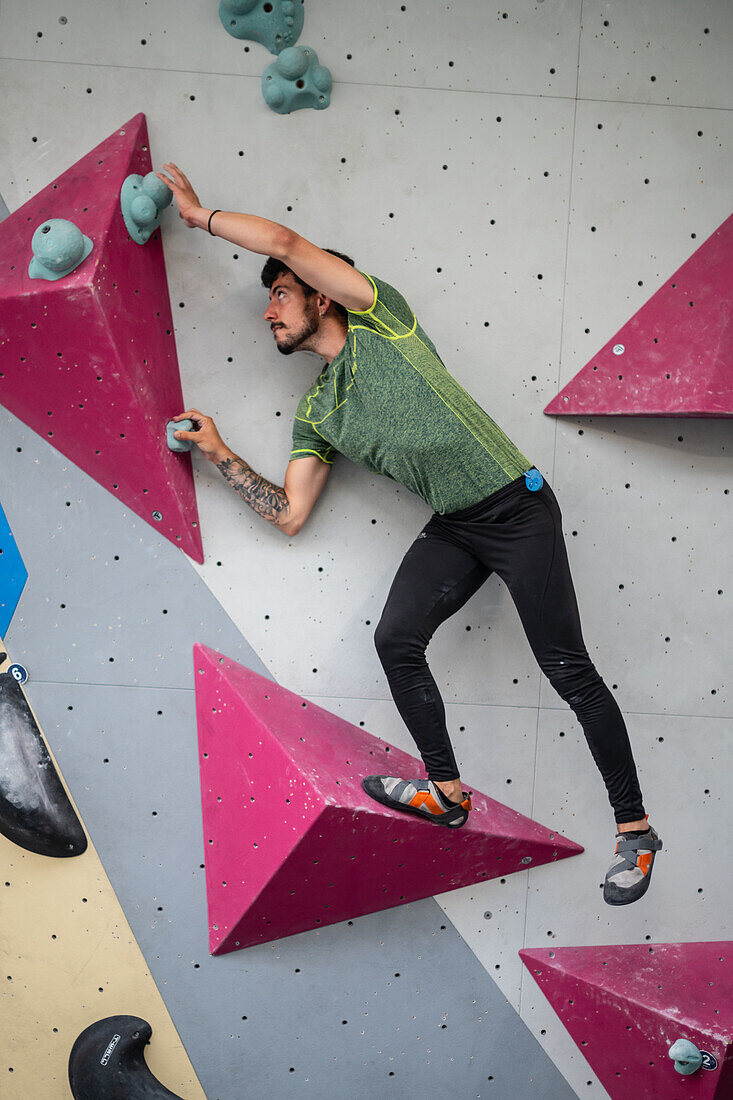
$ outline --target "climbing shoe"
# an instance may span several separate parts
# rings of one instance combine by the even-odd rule
[[[647,832],[637,835],[633,833],[618,833],[614,858],[607,872],[603,889],[603,897],[605,902],[611,905],[625,905],[636,901],[645,894],[649,886],[656,852],[662,849],[663,844],[651,826]]]
[[[421,783],[380,775],[371,775],[362,780],[363,790],[373,799],[390,808],[415,814],[436,824],[454,828],[458,828],[465,824],[472,806],[470,796],[463,792],[464,797],[461,803],[452,803],[429,779]]]

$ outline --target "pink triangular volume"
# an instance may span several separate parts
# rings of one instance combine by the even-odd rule
[[[170,452],[166,440],[166,421],[184,409],[160,231],[156,230],[143,247],[129,239],[119,204],[122,182],[131,173],[145,175],[151,168],[145,116],[138,114],[0,224],[0,402],[159,532],[200,562],[203,558],[190,455]],[[38,226],[51,217],[71,220],[94,244],[91,254],[69,275],[54,282],[28,277],[32,234]]]
[[[556,415],[588,415],[733,417],[733,251],[733,218],[732,214],[547,406],[544,412]]]
[[[719,942],[555,948],[520,951],[520,956],[603,1085],[613,1100],[723,1100],[733,1096],[733,942]],[[667,1052],[677,1039],[687,1039],[708,1056],[694,1076],[680,1076]]]
[[[197,712],[211,953],[220,954],[377,911],[577,854],[583,848],[480,793],[473,794],[474,809],[466,826],[454,832],[381,807],[364,793],[360,781],[368,774],[424,775],[422,762],[204,646],[194,647]]]

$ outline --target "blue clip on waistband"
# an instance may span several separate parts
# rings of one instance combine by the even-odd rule
[[[532,468],[524,473],[524,476],[527,488],[533,492],[539,491],[543,487],[544,481],[540,472],[536,468]]]

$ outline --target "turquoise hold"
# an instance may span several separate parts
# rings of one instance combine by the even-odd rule
[[[674,1061],[674,1068],[679,1074],[687,1076],[697,1072],[703,1062],[702,1052],[692,1043],[685,1039],[679,1039],[669,1049],[668,1054]]]
[[[330,70],[319,64],[317,54],[312,48],[296,46],[282,51],[276,61],[266,69],[262,79],[262,90],[265,101],[271,109],[280,114],[287,114],[299,109],[310,107],[321,111],[329,106],[332,81]]]
[[[124,222],[131,239],[139,244],[145,244],[160,222],[163,210],[171,203],[172,193],[165,183],[159,179],[155,173],[151,171],[145,177],[134,174],[127,177],[123,183],[121,191],[121,206]]]
[[[229,34],[239,39],[246,39],[258,42],[266,47],[272,54],[279,54],[282,50],[295,45],[303,28],[304,20],[304,0],[221,0],[219,10],[220,21]]]
[[[167,440],[167,444],[170,450],[177,453],[192,451],[193,443],[190,441],[175,439],[174,432],[178,430],[189,432],[193,430],[194,426],[193,421],[189,419],[184,419],[177,422],[173,420],[169,421],[166,426]]]
[[[49,219],[40,225],[34,232],[31,244],[33,255],[28,268],[29,277],[34,279],[57,280],[66,276],[76,269],[91,252],[93,248],[93,242],[73,223],[65,219]]]

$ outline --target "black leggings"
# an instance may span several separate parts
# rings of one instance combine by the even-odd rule
[[[436,627],[459,610],[494,571],[505,582],[516,606],[533,653],[554,688],[575,712],[602,776],[618,823],[640,820],[645,814],[627,731],[617,703],[595,669],[586,651],[562,531],[560,509],[548,484],[535,493],[528,490],[522,477],[472,507],[444,516],[434,515],[408,550],[394,580],[374,639],[395,703],[417,745],[431,779],[444,781],[460,777],[447,730],[443,702],[424,655]]]

